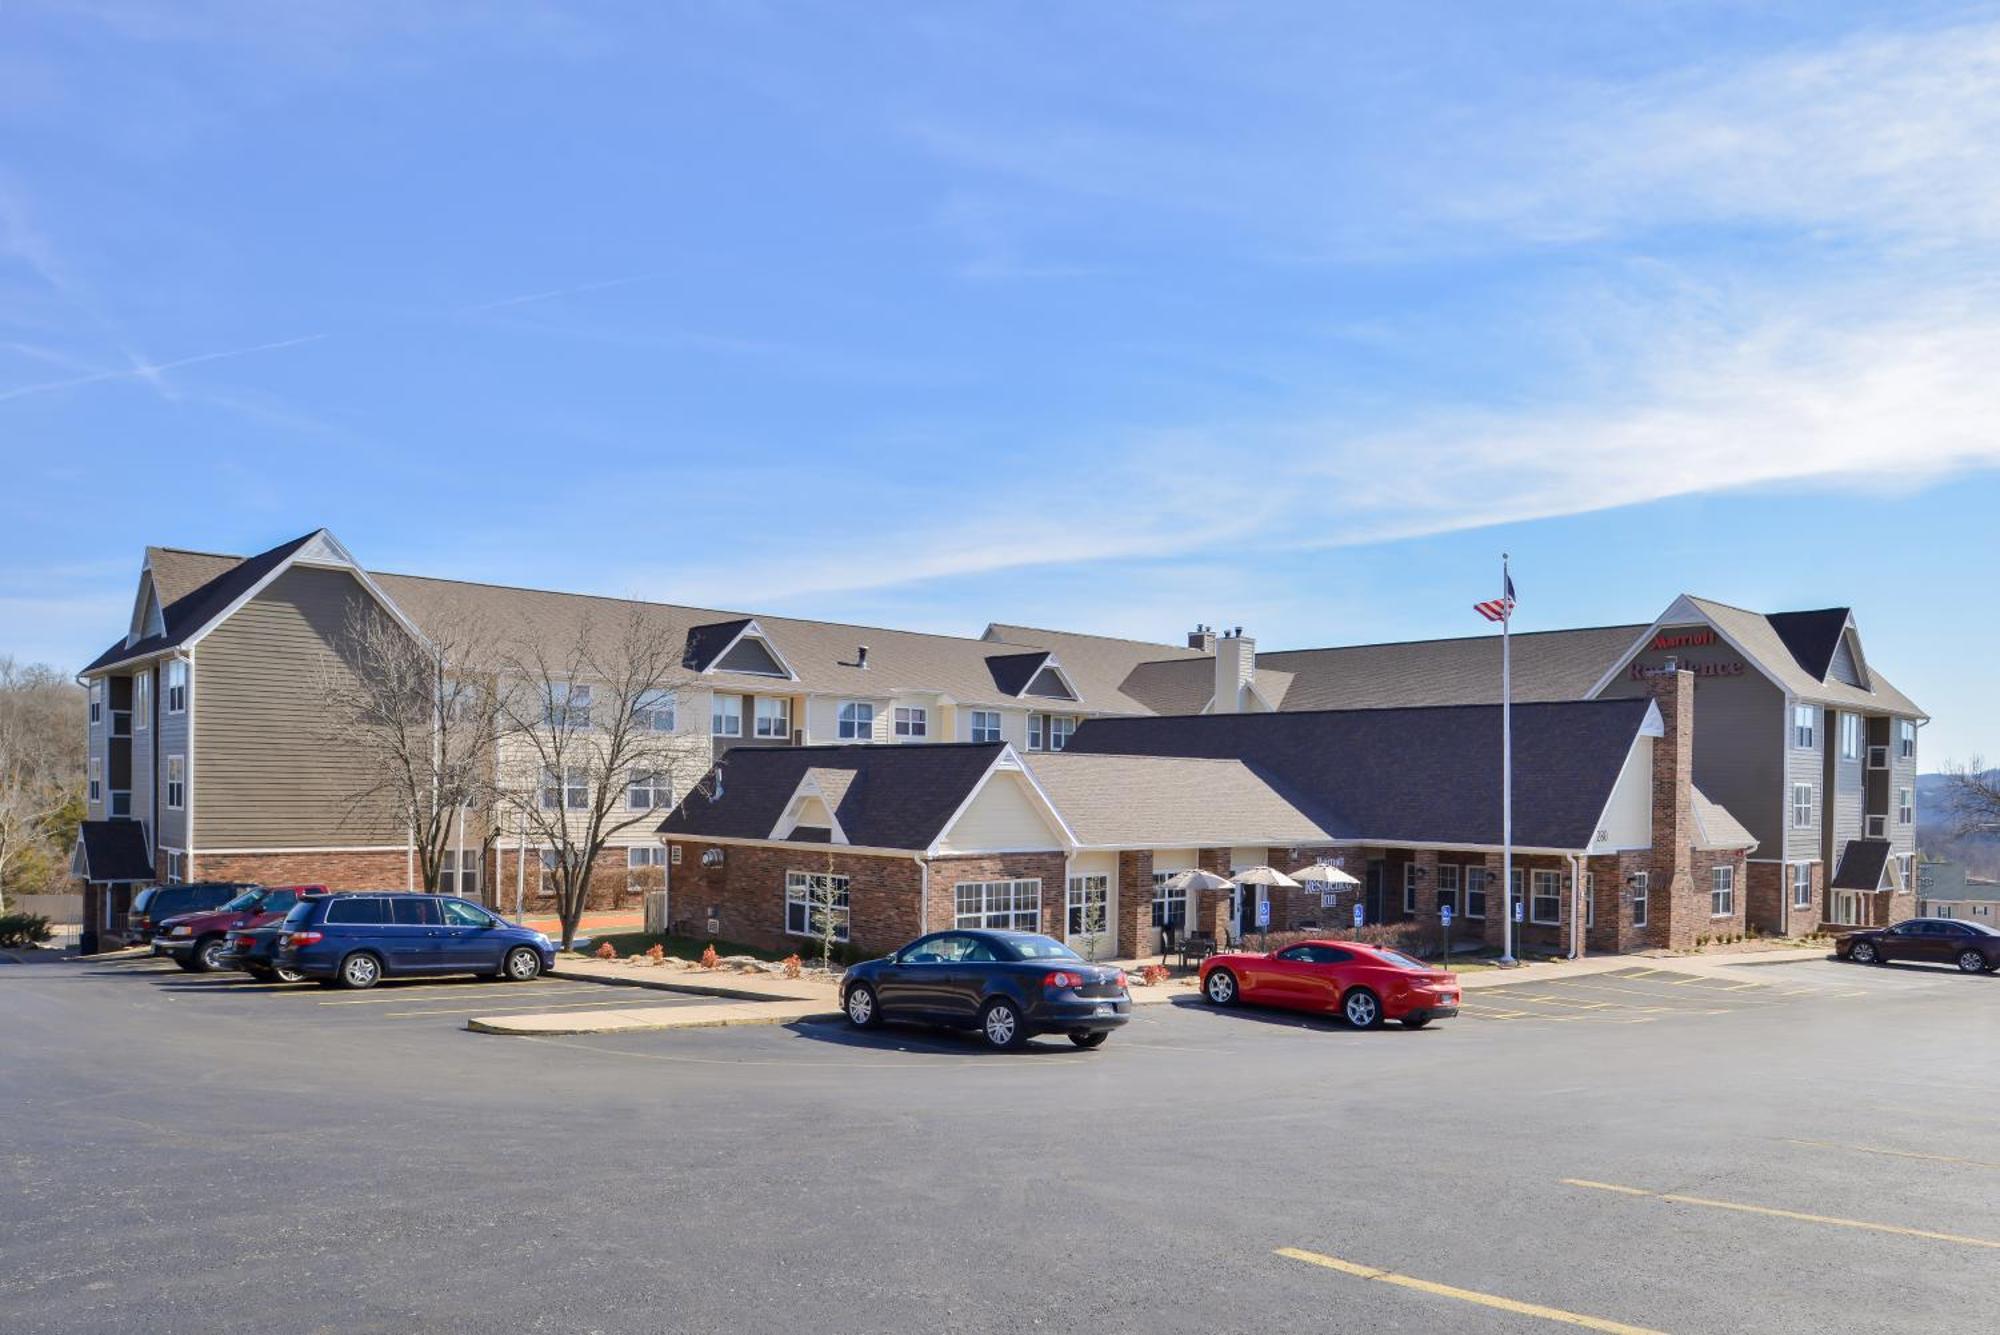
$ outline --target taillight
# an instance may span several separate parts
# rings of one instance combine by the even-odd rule
[[[1115,986],[1122,990],[1127,988],[1127,976],[1123,970],[1119,970],[1115,974],[1113,981]]]
[[[1081,975],[1059,970],[1046,975],[1044,982],[1045,987],[1052,990],[1064,990],[1083,986],[1084,980]]]
[[[285,938],[288,943],[297,946],[315,944],[323,940],[323,934],[315,930],[304,930],[288,933]]]

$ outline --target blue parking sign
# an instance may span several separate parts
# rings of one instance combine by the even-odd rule
[[[1358,928],[1364,925],[1364,906],[1358,902],[1353,907],[1352,911],[1353,925]]]
[[[1520,924],[1524,919],[1524,902],[1518,899],[1513,902],[1513,921]]]
[[[1271,905],[1268,899],[1258,901],[1256,908],[1256,924],[1261,929],[1268,928],[1271,918]]]
[[[1442,924],[1448,927],[1452,921],[1453,913],[1452,906],[1448,904],[1440,905],[1440,913]]]

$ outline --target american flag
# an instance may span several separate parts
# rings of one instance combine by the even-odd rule
[[[1516,604],[1515,590],[1510,574],[1504,576],[1504,594],[1502,598],[1475,604],[1475,610],[1489,621],[1496,622],[1505,622],[1509,620]]]

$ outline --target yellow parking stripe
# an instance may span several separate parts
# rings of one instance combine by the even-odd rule
[[[1566,1185],[1627,1195],[1651,1197],[1664,1201],[1854,1229],[1911,1237],[1979,1248],[2000,1250],[2000,1240],[1996,1240],[1917,1229],[1894,1225],[1693,1196],[1675,1193],[1664,1193],[1585,1180],[1564,1178],[1560,1180]]]
[[[2000,1163],[1960,1157],[1861,1145],[1847,1144],[1795,1138],[1781,1138],[1787,1143],[1809,1147],[1838,1149],[1851,1152],[1994,1169],[2000,1169]]]
[[[1618,1335],[1662,1335],[1656,1330],[1442,1284],[1297,1248],[1278,1248],[1275,1254],[1357,1277],[1508,1312]]]

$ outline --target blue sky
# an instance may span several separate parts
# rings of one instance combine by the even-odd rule
[[[120,629],[146,542],[247,552],[325,524],[375,567],[977,634],[992,619],[1173,639],[1198,620],[1246,626],[1267,648],[1480,632],[1500,550],[1514,553],[1525,629],[1650,619],[1682,590],[1762,609],[1852,604],[1877,665],[1935,715],[1925,761],[2000,754],[1991,687],[2000,641],[1989,608],[2000,475],[2000,10],[1991,5],[817,5],[29,4],[0,30],[0,651],[76,667]]]

